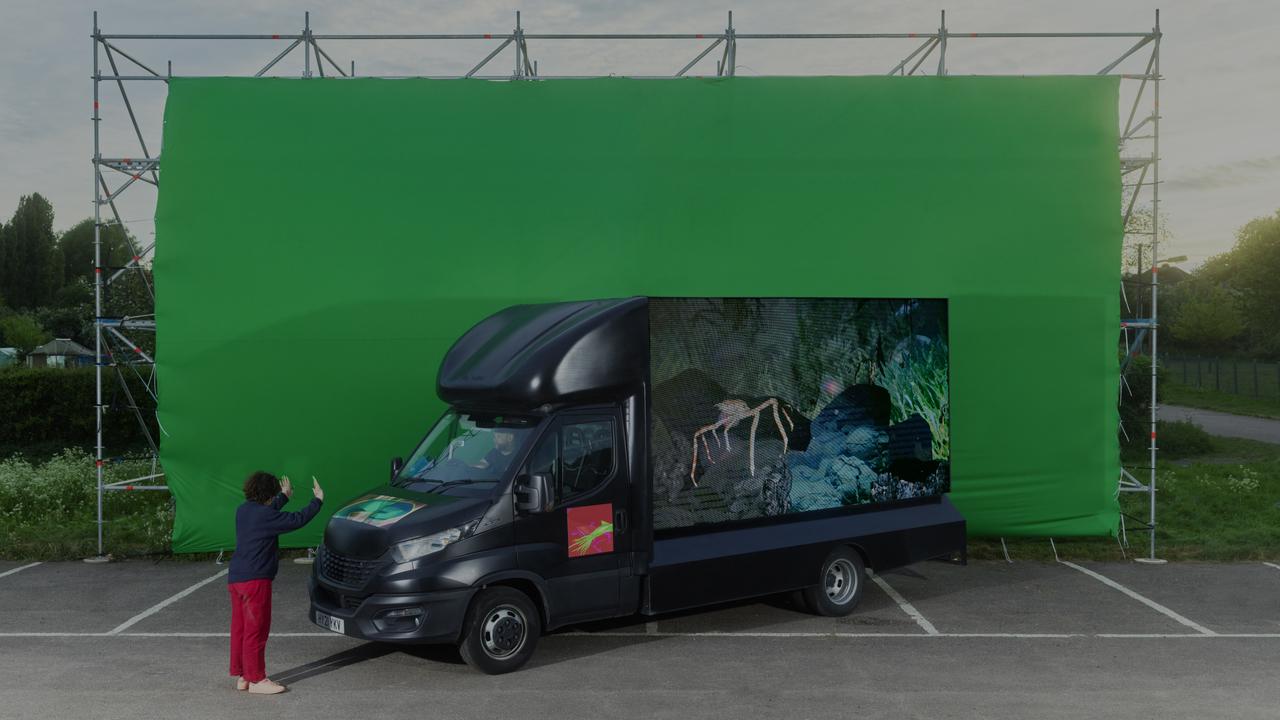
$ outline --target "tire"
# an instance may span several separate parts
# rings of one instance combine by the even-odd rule
[[[834,549],[823,562],[819,574],[820,581],[818,585],[804,589],[802,593],[811,612],[820,616],[835,617],[847,616],[855,609],[863,593],[865,582],[865,566],[860,554],[848,547],[841,546]]]
[[[459,644],[459,652],[468,665],[487,674],[495,675],[514,671],[522,667],[532,656],[541,633],[541,619],[537,608],[528,596],[515,588],[497,586],[481,590],[472,601],[464,625],[463,636]]]

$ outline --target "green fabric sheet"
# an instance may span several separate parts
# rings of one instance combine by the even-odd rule
[[[172,79],[166,108],[156,263],[161,459],[178,506],[172,546],[178,553],[232,548],[243,479],[256,468],[292,476],[297,490],[290,509],[307,502],[313,473],[327,488],[325,514],[282,544],[316,545],[330,511],[386,478],[391,456],[408,455],[443,407],[433,392],[438,362],[455,337],[484,316],[512,303],[634,295],[697,296],[942,297],[950,299],[953,498],[974,534],[1075,536],[1113,534],[1118,525],[1117,344],[1120,207],[1115,77],[616,79],[527,82],[347,79]]]

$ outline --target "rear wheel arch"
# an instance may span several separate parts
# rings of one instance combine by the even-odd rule
[[[874,571],[876,567],[872,560],[871,556],[865,548],[859,544],[854,542],[848,542],[841,544],[855,552],[859,555],[866,569]]]

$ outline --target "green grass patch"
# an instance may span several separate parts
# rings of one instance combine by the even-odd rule
[[[1212,437],[1207,451],[1177,460],[1163,453],[1157,470],[1158,506],[1157,556],[1171,560],[1236,561],[1280,561],[1280,446],[1241,439]],[[51,457],[30,459],[19,455],[0,461],[0,560],[64,560],[96,555],[96,495],[92,455],[82,450],[66,450]],[[173,512],[169,493],[152,491],[110,492],[105,497],[106,547],[114,557],[169,555]],[[1132,520],[1128,522],[1130,547],[1123,553],[1116,538],[1056,539],[1059,554],[1063,559],[1115,560],[1147,554],[1147,535]],[[1016,560],[1053,560],[1049,539],[1009,538],[1009,554]],[[107,465],[107,481],[146,475],[151,470],[148,460],[133,459]],[[969,554],[976,559],[1002,559],[999,538],[973,538]],[[1146,496],[1121,493],[1121,509],[1134,518],[1147,518]],[[1192,432],[1190,443],[1199,443],[1199,437]],[[182,557],[203,560],[207,555]],[[285,554],[299,557],[303,550]]]
[[[1176,405],[1213,410],[1234,414],[1273,418],[1280,418],[1280,396],[1258,397],[1225,393],[1209,389],[1196,388],[1169,381],[1162,386],[1160,400],[1162,404]]]
[[[1243,439],[1212,437],[1210,451],[1183,459],[1162,459],[1157,465],[1157,557],[1169,560],[1234,561],[1280,561],[1280,446]],[[1126,557],[1145,556],[1148,550],[1148,533],[1136,525],[1148,516],[1147,495],[1121,493],[1121,510],[1134,519],[1126,519],[1130,547],[1123,551],[1115,538],[1056,539],[1059,558],[1070,560],[1121,560]],[[1006,540],[1010,555],[1014,560],[1054,560],[1048,539],[1012,538]],[[1003,559],[999,538],[973,538],[970,545],[970,556],[977,559]],[[1145,472],[1134,472],[1145,481]]]
[[[16,454],[0,461],[0,558],[8,560],[63,560],[87,557],[97,553],[96,495],[96,476],[92,454],[80,449],[67,449],[50,457],[42,451],[35,455]],[[115,491],[104,496],[105,544],[114,556],[168,554],[173,515],[171,496],[165,491]],[[147,459],[125,459],[105,465],[105,482],[128,479],[150,474],[151,466]]]

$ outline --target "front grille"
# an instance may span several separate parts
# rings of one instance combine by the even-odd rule
[[[320,572],[322,577],[333,583],[349,587],[363,587],[372,576],[380,562],[376,560],[362,560],[348,557],[334,552],[322,546],[319,554]]]
[[[315,588],[315,600],[323,607],[338,610],[356,610],[368,596],[366,595],[347,595],[321,585]]]

